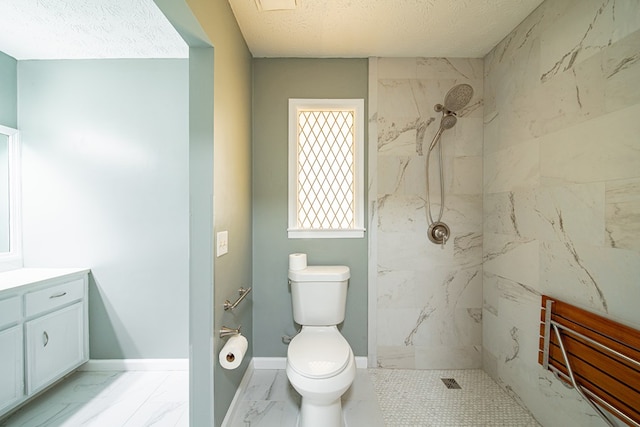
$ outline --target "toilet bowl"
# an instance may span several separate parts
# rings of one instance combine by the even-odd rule
[[[349,388],[355,379],[356,371],[355,359],[352,351],[348,343],[335,326],[322,327],[306,326],[292,340],[288,348],[286,372],[291,384],[302,397],[298,426],[303,427],[339,427],[343,425],[341,397]]]
[[[301,331],[291,341],[288,348],[286,372],[291,385],[301,396],[301,403],[298,427],[340,427],[344,425],[342,412],[341,397],[349,388],[354,381],[356,373],[355,358],[347,340],[342,335],[336,326],[344,321],[348,281],[351,272],[347,266],[304,266],[304,268],[289,269],[289,282],[291,286],[293,316],[296,323],[302,326]]]

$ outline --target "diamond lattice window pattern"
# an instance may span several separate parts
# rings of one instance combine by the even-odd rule
[[[297,207],[298,227],[304,229],[348,229],[354,227],[355,206],[354,149],[354,111],[298,111],[298,140]]]

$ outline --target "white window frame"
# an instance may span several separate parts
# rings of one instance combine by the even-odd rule
[[[364,220],[364,131],[365,127],[364,106],[364,99],[296,99],[289,99],[289,154],[288,169],[289,173],[288,180],[288,238],[363,238],[365,233]],[[354,213],[354,224],[352,228],[346,229],[304,229],[298,227],[298,121],[299,111],[354,111]]]
[[[8,139],[9,195],[10,212],[9,210],[10,223],[9,226],[10,240],[9,244],[10,246],[9,252],[4,252],[0,253],[0,272],[21,268],[23,267],[22,243],[21,210],[21,153],[19,135],[18,130],[7,126],[0,125],[0,134],[6,135]]]

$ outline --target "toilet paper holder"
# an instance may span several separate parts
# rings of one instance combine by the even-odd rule
[[[240,332],[241,326],[241,325],[236,329],[235,329],[224,326],[219,330],[219,334],[220,338],[230,337],[231,336],[240,335],[241,331]]]

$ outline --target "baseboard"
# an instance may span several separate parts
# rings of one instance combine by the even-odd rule
[[[183,359],[92,359],[78,369],[84,371],[189,371],[189,359]]]
[[[286,369],[286,357],[253,357],[251,363],[255,369]],[[356,367],[359,369],[366,369],[368,366],[368,362],[367,357],[355,356]]]
[[[368,367],[368,358],[365,356],[357,356],[355,357],[356,367],[359,369],[367,369]]]
[[[286,357],[253,357],[251,363],[256,370],[261,369],[286,369]]]
[[[82,371],[188,371],[190,362],[186,359],[92,359],[78,369]],[[255,369],[286,369],[286,357],[253,357],[249,365],[251,372]],[[357,369],[366,369],[368,366],[367,357],[356,356],[355,359]]]

